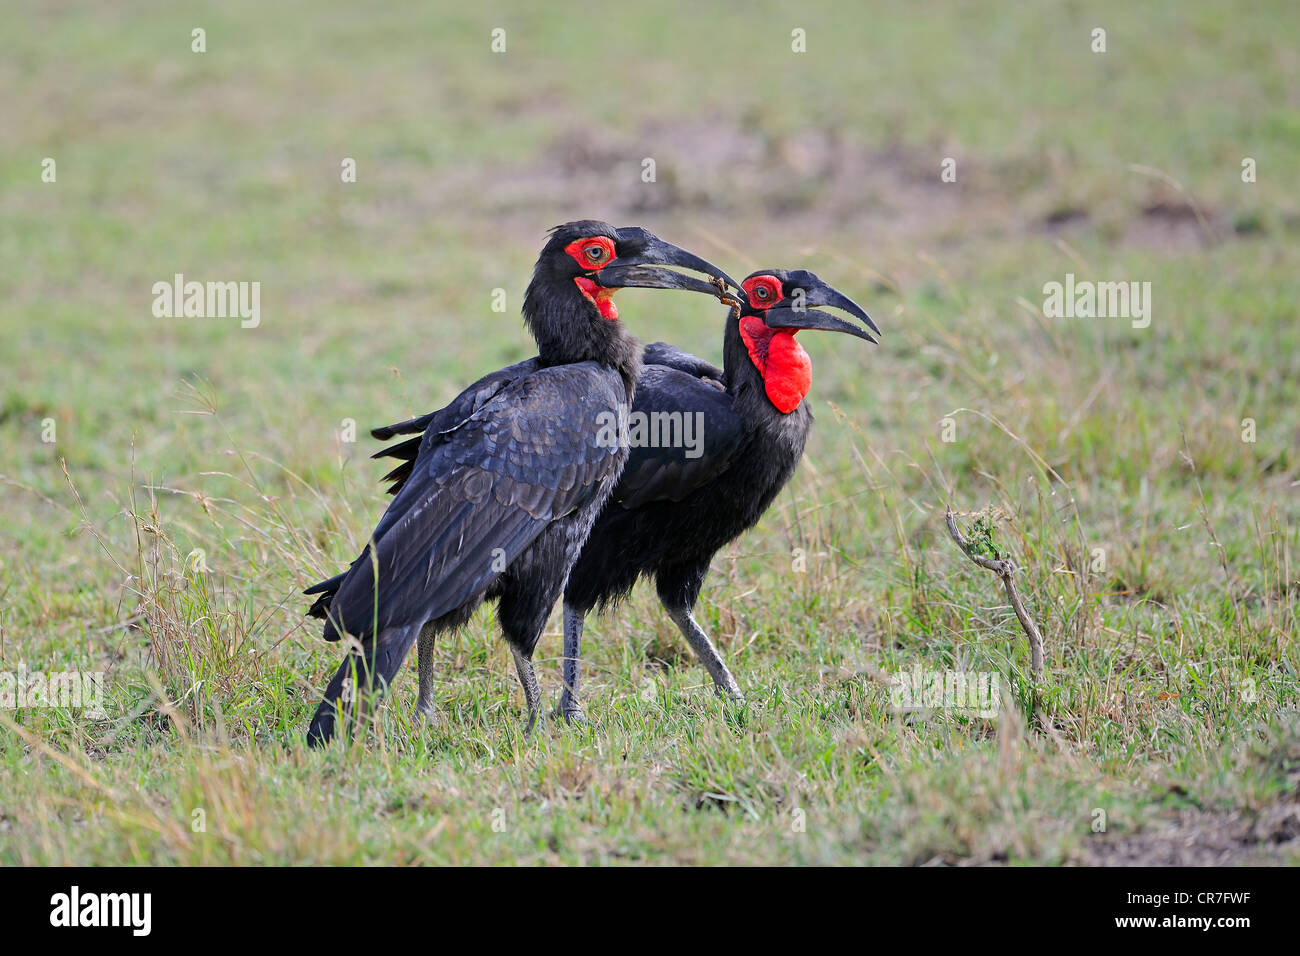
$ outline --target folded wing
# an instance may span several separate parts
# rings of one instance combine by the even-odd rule
[[[624,472],[610,499],[629,511],[652,501],[680,501],[727,470],[747,436],[743,420],[733,409],[731,395],[696,372],[708,364],[674,348],[677,355],[660,357],[696,359],[687,363],[688,370],[656,364],[643,365],[632,408],[644,431],[638,442],[636,417],[630,423],[632,445]],[[684,440],[664,442],[664,437],[679,437]]]
[[[540,369],[502,385],[464,419],[453,415],[428,423],[421,448],[365,551],[342,577],[315,587],[309,593],[323,593],[336,580],[337,591],[322,609],[326,616],[325,637],[333,641],[344,631],[365,640],[377,630],[434,619],[481,595],[548,524],[589,502],[603,483],[614,479],[619,463],[618,444],[599,441],[599,417],[615,407],[622,394],[616,380],[591,362]]]

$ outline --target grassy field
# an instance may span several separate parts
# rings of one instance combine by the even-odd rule
[[[1014,12],[973,4],[656,4],[481,8],[463,4],[55,4],[18,0],[0,37],[0,672],[103,672],[104,715],[43,706],[0,710],[0,863],[1238,863],[1300,861],[1300,725],[1296,639],[1300,581],[1300,198],[1300,9],[1288,2],[1039,3]],[[523,698],[490,610],[438,649],[438,718],[426,729],[413,724],[413,667],[360,745],[309,754],[301,735],[338,654],[304,618],[300,589],[350,562],[386,504],[366,429],[440,406],[480,374],[533,353],[517,309],[545,229],[580,216],[642,224],[743,276],[757,267],[811,268],[866,306],[886,334],[879,348],[807,334],[817,423],[801,470],[759,526],[717,557],[699,609],[749,699],[724,705],[647,589],[587,629],[587,729],[552,724],[523,740]],[[664,339],[718,361],[724,314],[700,297],[625,291],[622,318],[645,341]],[[1034,687],[1026,642],[996,579],[961,556],[943,530],[949,503],[968,530],[985,510],[1047,644],[1047,675]],[[261,320],[154,317],[151,286],[173,277],[261,282]],[[998,673],[997,715],[894,707],[890,679],[913,669]],[[1066,278],[1151,283],[1151,321],[1044,316],[1044,284]],[[537,651],[546,694],[559,698],[559,615]]]

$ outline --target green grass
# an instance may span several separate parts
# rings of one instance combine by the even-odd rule
[[[1116,840],[1154,841],[1170,826],[1226,834],[1226,819],[1253,821],[1220,859],[1295,861],[1295,840],[1268,822],[1298,797],[1297,626],[1300,448],[1300,239],[1297,13],[1292,4],[1033,4],[1012,14],[974,4],[730,5],[477,10],[460,5],[105,5],[71,14],[24,2],[0,37],[0,78],[7,90],[0,178],[0,669],[105,671],[105,718],[44,707],[0,712],[0,863],[558,862],[745,863],[1106,862]],[[758,527],[717,557],[699,609],[749,699],[725,706],[647,591],[588,627],[584,731],[552,725],[522,740],[523,700],[490,610],[438,648],[438,718],[413,726],[413,673],[356,746],[308,754],[301,735],[338,653],[304,623],[302,588],[351,560],[386,505],[366,428],[438,407],[481,373],[532,354],[516,311],[545,228],[584,215],[641,223],[742,275],[760,266],[811,268],[865,305],[886,333],[877,349],[808,334],[817,425],[801,470]],[[992,543],[1020,564],[1019,586],[1047,641],[1047,678],[1034,690],[1025,640],[996,580],[958,553],[942,526],[950,502],[966,527],[992,507]],[[886,678],[913,666],[1001,673],[999,716],[898,712]],[[627,291],[620,308],[632,330],[718,360],[723,316],[696,297]],[[1042,317],[1042,285],[1065,276],[1152,282],[1153,323]],[[194,279],[261,281],[263,321],[153,318],[151,286],[178,271]],[[548,696],[558,698],[560,638],[554,618],[537,655]],[[1092,27],[1108,29],[1108,53],[1089,51]],[[192,27],[207,29],[207,54],[189,52]],[[338,181],[343,157],[357,159],[358,182]],[[946,156],[958,159],[958,183],[938,181]],[[807,30],[808,54],[789,52],[793,28]],[[495,26],[507,28],[507,54],[489,52]],[[1258,160],[1258,182],[1240,181],[1244,156]],[[645,156],[657,160],[658,183],[640,183]],[[42,158],[57,160],[57,183],[40,182]],[[508,291],[507,315],[489,308],[496,287]]]

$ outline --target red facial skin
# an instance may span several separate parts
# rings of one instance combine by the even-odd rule
[[[613,240],[603,236],[574,240],[565,247],[565,252],[571,256],[584,271],[597,273],[616,258]],[[612,297],[616,289],[601,287],[592,280],[584,276],[580,276],[573,279],[583,296],[594,304],[602,317],[615,322],[619,318],[617,308]]]
[[[811,359],[795,339],[796,329],[770,329],[760,316],[748,315],[740,318],[740,331],[752,361],[764,380],[765,392],[774,406],[785,415],[793,412],[808,393],[811,383]],[[783,298],[782,284],[775,276],[761,275],[746,280],[742,285],[753,310],[763,312]]]
[[[745,280],[742,286],[746,293],[752,308],[757,311],[765,311],[783,298],[783,288],[781,283],[776,277],[769,275],[758,275]]]

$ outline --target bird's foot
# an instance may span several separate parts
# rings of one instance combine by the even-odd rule
[[[566,686],[562,691],[558,705],[552,713],[553,717],[562,720],[569,725],[584,726],[587,722],[586,717],[579,699]]]
[[[729,684],[715,684],[715,694],[733,704],[741,704],[745,703],[745,697],[736,684],[733,682]]]
[[[581,727],[587,725],[587,719],[580,705],[576,703],[572,703],[567,705],[563,705],[555,711],[555,716],[562,720],[568,725]]]

